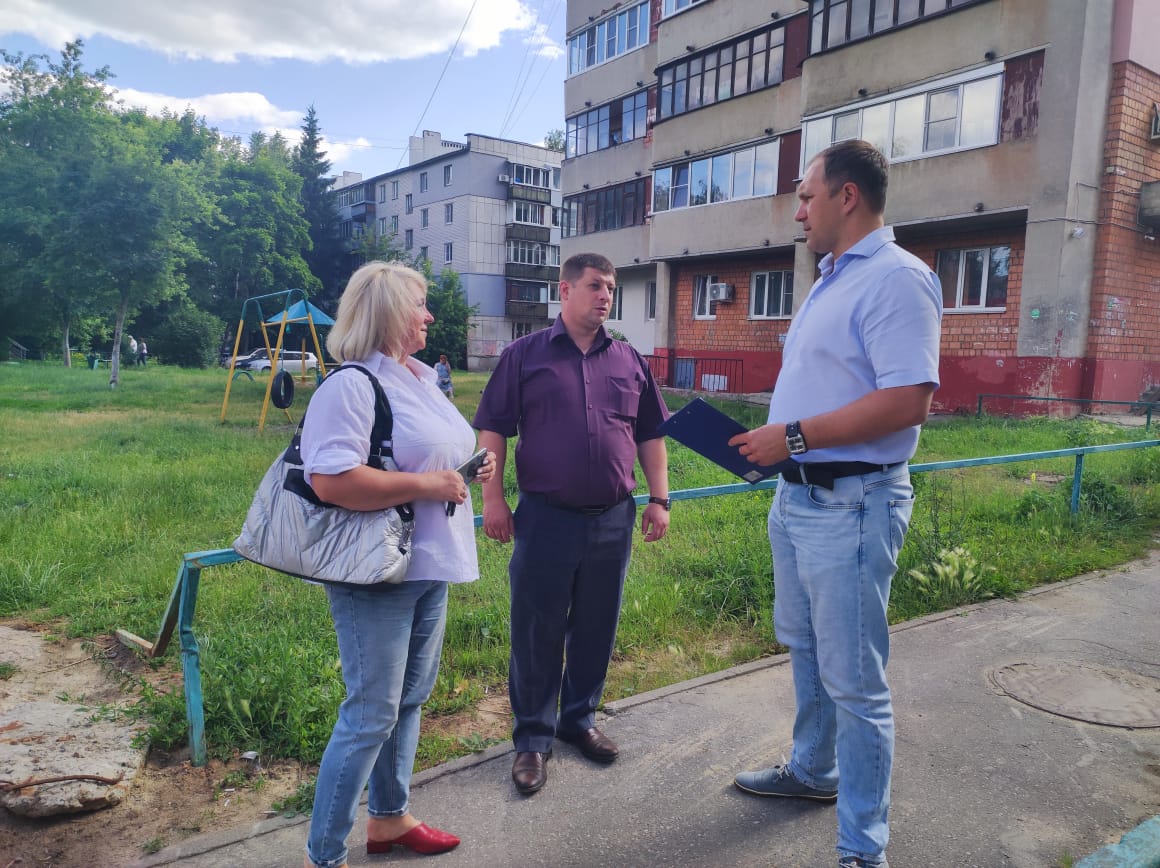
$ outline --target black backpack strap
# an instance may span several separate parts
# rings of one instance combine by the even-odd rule
[[[363,366],[349,363],[332,369],[322,383],[343,369],[351,369],[359,371],[367,377],[371,384],[375,395],[375,414],[370,437],[368,465],[386,471],[385,459],[393,460],[393,413],[387,396],[378,378]],[[318,505],[325,505],[305,481],[302,469],[301,446],[301,434],[305,419],[305,410],[284,456],[287,463],[297,466],[288,471],[284,487]],[[406,521],[413,520],[414,514],[413,507],[409,502],[394,507]]]

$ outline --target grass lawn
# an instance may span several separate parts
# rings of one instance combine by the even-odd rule
[[[257,430],[266,377],[235,380],[225,423],[219,422],[226,379],[225,370],[190,371],[155,365],[122,369],[122,385],[110,391],[107,372],[28,363],[0,365],[0,616],[49,623],[73,636],[99,636],[120,628],[154,638],[184,552],[230,547],[263,472],[289,438],[293,424],[271,407],[263,433]],[[919,501],[892,594],[893,621],[1122,563],[1145,552],[1160,521],[1160,450],[1153,448],[1087,456],[1082,509],[1074,518],[1068,510],[1073,459],[1055,459],[914,476]],[[629,695],[773,653],[771,563],[764,523],[772,492],[761,491],[677,503],[665,541],[635,546],[606,698]],[[195,628],[201,645],[208,745],[217,756],[248,749],[312,762],[319,758],[343,692],[332,628],[321,589],[247,563],[203,571]],[[482,580],[452,588],[443,666],[427,714],[433,718],[473,707],[488,689],[505,685],[508,654],[507,547],[478,535]],[[915,461],[943,460],[1145,439],[1144,432],[1089,420],[952,418],[926,426]],[[158,744],[180,744],[186,740],[183,698],[142,684],[140,710],[150,717]],[[670,441],[671,489],[678,490],[737,481],[697,455]],[[487,375],[455,373],[456,404],[470,420]],[[429,765],[480,745],[444,743],[427,734],[419,755]],[[715,402],[750,426],[764,421],[764,407]],[[291,414],[296,423],[313,384],[301,384]],[[179,672],[178,654],[171,650],[159,666]],[[513,465],[509,460],[507,488],[514,496]]]

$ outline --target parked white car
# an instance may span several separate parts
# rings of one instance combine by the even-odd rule
[[[317,357],[313,353],[291,350],[283,350],[278,356],[278,370],[286,370],[294,374],[317,371],[318,367]],[[269,371],[272,366],[265,347],[253,351],[248,356],[238,359],[236,367],[240,370],[257,371]]]

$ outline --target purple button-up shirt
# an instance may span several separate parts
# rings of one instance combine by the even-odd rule
[[[505,349],[485,389],[473,422],[474,427],[509,437],[519,434],[515,455],[519,490],[542,494],[555,503],[576,507],[613,505],[625,497],[636,487],[633,471],[639,443],[663,436],[656,430],[669,414],[645,360],[627,343],[609,338],[602,326],[588,354],[582,354],[558,318],[552,327],[524,336]]]

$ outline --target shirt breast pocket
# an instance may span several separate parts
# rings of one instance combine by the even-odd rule
[[[638,414],[641,390],[639,384],[634,380],[621,377],[607,377],[608,405],[611,412],[618,416],[635,420]]]

